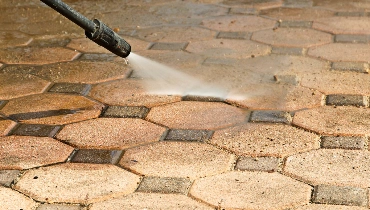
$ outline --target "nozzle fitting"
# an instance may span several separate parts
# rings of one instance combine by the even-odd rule
[[[102,22],[100,20],[94,19],[93,22],[94,22],[96,26],[96,30],[93,32],[85,31],[85,35],[91,40],[115,54],[123,58],[125,58],[130,54],[131,50],[131,46],[122,38],[110,28]]]

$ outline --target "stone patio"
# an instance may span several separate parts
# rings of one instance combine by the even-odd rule
[[[370,2],[366,0],[136,0],[64,0],[71,6],[89,18],[99,18],[131,44],[132,52],[174,68],[182,72],[223,89],[227,93],[223,98],[213,94],[205,95],[153,94],[147,85],[151,80],[144,77],[130,64],[84,37],[83,30],[37,0],[0,1],[0,208],[6,210],[25,210],[186,209],[308,210],[370,210],[370,153],[369,149],[370,121],[369,99],[370,95]]]

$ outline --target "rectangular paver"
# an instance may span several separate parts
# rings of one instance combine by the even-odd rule
[[[137,192],[156,193],[164,193],[187,194],[188,191],[190,186],[191,182],[190,180],[186,178],[168,177],[144,177],[137,190]]]
[[[278,171],[282,161],[282,159],[274,157],[260,157],[256,158],[252,157],[242,157],[240,158],[239,158],[236,164],[235,169],[239,170],[258,171],[264,171],[271,172]]]
[[[251,116],[250,121],[255,122],[262,122],[281,123],[289,123],[292,121],[292,117],[290,114],[290,113],[282,111],[271,111],[267,110],[265,111],[253,111],[251,114]]]
[[[319,185],[314,188],[313,201],[314,203],[329,204],[341,205],[360,206],[366,206],[368,198],[367,197],[368,190],[366,189],[359,188],[353,187],[339,186]]]
[[[340,136],[323,136],[321,142],[321,147],[331,149],[338,149],[336,148],[345,149],[365,149],[367,146],[368,139],[365,137],[358,137]]]
[[[368,102],[368,98],[361,95],[352,95],[338,94],[334,94],[332,95],[328,95],[326,98],[326,103],[327,105],[346,106],[368,106],[369,100]]]
[[[219,32],[219,35],[218,33],[217,38],[232,39],[250,39],[250,38],[252,34],[253,33],[243,32]]]
[[[213,134],[214,133],[213,131],[205,130],[187,130],[177,129],[173,129],[171,130],[170,130],[165,138],[165,140],[172,140],[191,141],[197,141],[202,142],[209,139]]]
[[[159,43],[153,43],[149,49],[152,50],[162,50],[179,51],[184,50],[188,44],[187,42],[175,43],[161,43],[157,42]]]
[[[85,163],[104,164],[116,164],[121,156],[122,152],[121,150],[107,150],[87,149],[81,149],[76,152],[73,156],[71,160],[71,162],[78,163]]]
[[[331,68],[332,70],[349,71],[353,71],[361,73],[367,73],[369,69],[369,64],[365,62],[333,62]]]
[[[49,137],[54,137],[57,132],[61,129],[61,126],[44,125],[40,124],[21,124],[15,128],[15,129],[10,133],[14,135],[29,136]]]
[[[312,26],[312,21],[282,21],[279,26],[282,27],[292,27],[307,28],[311,28]]]
[[[78,94],[82,95],[86,95],[91,88],[91,85],[87,84],[68,83],[55,83],[48,91],[48,92],[61,93]]]
[[[109,106],[105,111],[102,116],[105,117],[125,118],[145,118],[149,111],[149,109],[145,107],[127,106]]]

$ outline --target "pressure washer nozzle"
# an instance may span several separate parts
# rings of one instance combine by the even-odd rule
[[[96,30],[93,32],[85,31],[85,35],[91,40],[115,54],[119,56],[124,58],[128,56],[130,54],[131,50],[131,46],[122,38],[110,28],[104,24],[104,23],[97,19],[94,19],[93,22],[94,22],[96,26]]]

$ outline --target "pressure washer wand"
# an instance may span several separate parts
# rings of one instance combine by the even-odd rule
[[[99,20],[95,19],[94,20],[90,20],[81,14],[74,10],[69,6],[60,0],[41,0],[41,1],[61,14],[85,30],[85,35],[91,40],[115,54],[123,58],[125,58],[130,54],[131,50],[131,46],[122,38],[110,28],[103,23]]]

